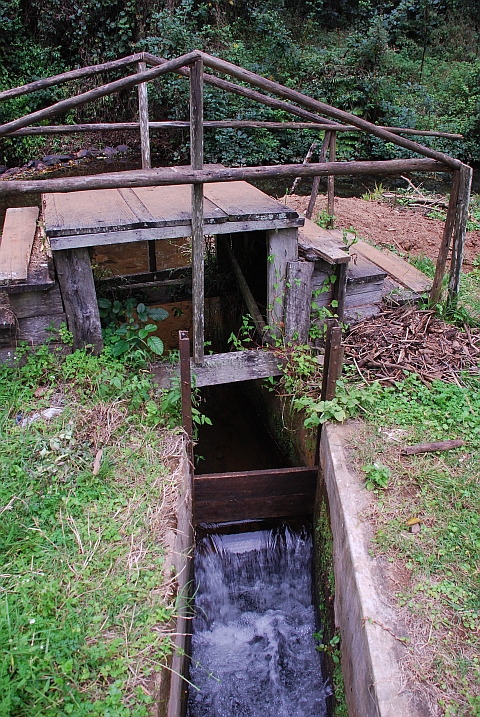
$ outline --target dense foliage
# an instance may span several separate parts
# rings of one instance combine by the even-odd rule
[[[141,0],[0,0],[0,87],[6,88],[75,67],[115,58],[143,49],[168,58],[198,47],[378,123],[465,133],[465,141],[430,140],[431,145],[471,161],[480,161],[480,62],[479,49],[480,5],[474,0],[249,0],[217,0],[209,3],[196,0]],[[314,136],[314,132],[284,131],[280,132],[219,130],[207,134],[206,148],[207,160],[241,164],[273,163],[301,159]],[[171,75],[149,86],[152,118],[187,119],[188,86],[184,79]],[[283,114],[210,88],[206,90],[206,118],[281,119]],[[94,121],[131,120],[137,111],[135,92],[127,92],[75,111],[57,121]],[[0,110],[1,122],[48,104],[62,96],[87,89],[99,80],[88,79],[6,102]],[[344,134],[339,139],[339,158],[405,156],[405,152],[376,139]],[[28,158],[41,139],[4,140],[3,158],[11,162]],[[187,137],[177,134],[158,138],[157,150],[176,160],[186,157]]]

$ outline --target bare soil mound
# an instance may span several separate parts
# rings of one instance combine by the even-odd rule
[[[440,220],[427,218],[426,214],[431,210],[416,210],[380,201],[367,201],[360,198],[335,198],[335,227],[341,229],[354,228],[361,237],[379,246],[394,248],[398,251],[415,256],[426,256],[436,261],[445,223]],[[480,255],[480,231],[467,232],[465,251],[464,270],[471,270],[473,260]],[[309,197],[292,195],[286,198],[288,205],[303,215],[308,205]],[[319,195],[316,202],[313,219],[328,206],[326,196]]]

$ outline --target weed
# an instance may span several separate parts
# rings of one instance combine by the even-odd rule
[[[152,320],[157,322],[164,320],[168,317],[168,313],[165,309],[158,307],[151,308],[133,298],[129,298],[125,302],[111,301],[106,298],[99,298],[98,302],[100,315],[106,325],[104,332],[105,346],[110,347],[113,357],[123,356],[132,363],[145,364],[148,357],[153,354],[159,356],[163,354],[164,348],[163,341],[157,336],[151,335],[159,329],[156,323],[151,323]]]
[[[334,228],[336,217],[335,215],[330,215],[327,209],[323,209],[317,214],[316,224],[321,227],[326,229],[330,229]]]
[[[362,195],[362,199],[366,201],[377,201],[383,199],[384,189],[381,182],[378,186],[376,182],[374,190],[369,190]]]
[[[365,465],[362,469],[366,475],[366,486],[367,490],[374,491],[378,489],[386,489],[388,486],[391,472],[388,466],[385,466],[380,463],[375,462],[372,464]]]

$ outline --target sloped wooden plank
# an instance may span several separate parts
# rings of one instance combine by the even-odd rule
[[[352,253],[357,253],[385,271],[389,275],[397,281],[403,286],[415,292],[422,293],[430,289],[432,281],[417,269],[392,252],[385,250],[379,250],[363,241],[359,240],[351,249]]]
[[[278,219],[289,218],[293,219],[298,217],[297,212],[289,207],[273,199],[249,183],[242,181],[235,181],[226,183],[214,183],[204,185],[204,196],[223,210],[229,217],[229,221],[248,221],[262,219]]]
[[[36,230],[36,224],[39,212],[39,207],[7,208],[0,247],[0,283],[26,281],[28,272],[28,266]]]
[[[309,259],[309,253],[320,257],[330,264],[346,263],[350,260],[350,256],[343,248],[342,236],[340,240],[329,230],[323,229],[310,220],[305,218],[305,223],[298,233],[298,239],[299,247],[304,251]]]

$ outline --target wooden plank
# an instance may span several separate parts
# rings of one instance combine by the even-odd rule
[[[71,235],[67,236],[51,237],[50,242],[52,250],[58,250],[97,246],[105,246],[124,243],[147,241],[154,239],[158,240],[182,238],[191,236],[191,224],[177,226],[166,226],[157,228],[122,230],[96,234]],[[246,232],[253,231],[278,230],[298,227],[303,225],[303,219],[295,220],[277,220],[242,222],[225,222],[208,227],[208,233],[214,235]]]
[[[353,285],[373,283],[381,281],[387,276],[388,273],[359,254],[349,263],[347,275],[347,284],[349,287]],[[352,255],[355,255],[355,245],[352,249]]]
[[[347,275],[348,265],[345,263],[339,263],[337,266],[336,276],[337,278],[333,288],[334,299],[336,300],[337,304],[334,311],[341,322],[343,320],[347,286]]]
[[[307,343],[310,326],[310,320],[312,297],[312,282],[314,267],[312,262],[298,261],[287,263],[286,288],[285,319],[285,336],[287,340],[295,340],[303,344]]]
[[[253,350],[216,354],[205,356],[203,366],[196,366],[193,361],[191,367],[195,385],[199,387],[252,380],[282,375],[281,360],[274,352],[262,350]],[[160,363],[155,365],[155,382],[162,388],[169,388],[174,377],[179,375],[178,368],[164,363]]]
[[[166,226],[175,226],[188,224],[191,220],[191,185],[180,185],[178,186],[148,187],[135,188],[135,193],[142,202],[155,217],[163,217]],[[204,224],[215,224],[228,221],[228,217],[221,209],[208,199],[204,199]]]
[[[195,512],[195,522],[225,522],[234,520],[255,519],[312,514],[314,506],[318,467],[301,467],[271,470],[202,475],[194,477]]]
[[[47,235],[52,237],[92,233],[119,231],[124,227],[129,228],[140,228],[145,226],[145,222],[137,217],[118,190],[112,189],[102,190],[82,191],[71,194],[44,195],[44,216]]]
[[[300,248],[306,253],[313,252],[315,256],[319,256],[330,264],[343,263],[348,263],[350,259],[350,255],[344,250],[343,242],[329,230],[323,229],[310,220],[305,218],[305,223],[298,233],[298,243]]]
[[[28,272],[28,266],[36,231],[36,224],[39,212],[39,207],[23,207],[19,208],[7,208],[0,247],[0,283],[26,281]]]
[[[273,335],[279,335],[283,328],[285,305],[286,275],[288,263],[298,261],[298,229],[284,229],[283,230],[267,231],[267,321]]]
[[[421,272],[395,254],[387,250],[379,250],[363,241],[359,240],[352,249],[352,253],[357,253],[372,262],[385,271],[403,286],[416,292],[421,293],[429,290],[432,282]],[[332,230],[333,234],[342,235],[336,230]]]
[[[214,183],[204,187],[205,196],[227,214],[230,221],[253,221],[263,219],[296,219],[298,215],[296,211],[270,197],[252,185],[242,181],[235,181],[227,184],[223,183]]]
[[[68,320],[68,326],[74,337],[74,349],[92,346],[95,353],[100,353],[103,348],[103,341],[98,307],[89,254],[86,248],[53,252],[59,282]]]
[[[55,284],[49,289],[45,291],[34,291],[10,294],[9,296],[11,309],[18,319],[46,315],[51,315],[64,314],[64,309],[61,297],[59,286]]]

